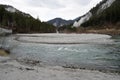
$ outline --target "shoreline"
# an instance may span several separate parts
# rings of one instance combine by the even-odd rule
[[[120,35],[120,29],[116,30],[117,29],[102,29],[98,30],[87,30],[86,33],[96,33],[101,34],[114,35]]]
[[[0,56],[8,56],[10,53],[8,50],[1,48],[0,49]]]
[[[3,80],[49,80],[47,79],[52,80],[68,80],[66,79],[72,80],[76,80],[80,79],[85,80],[102,80],[100,79],[109,80],[118,80],[120,79],[120,75],[116,73],[106,73],[94,70],[88,70],[78,69],[64,68],[59,66],[49,67],[51,66],[43,67],[45,66],[40,67],[36,66],[31,66],[27,64],[22,64],[14,59],[12,59],[9,57],[0,57],[0,79]]]
[[[93,69],[89,70],[90,69],[80,68],[80,69],[75,67],[63,66],[48,66],[44,65],[42,66],[38,66],[36,65],[41,62],[36,61],[27,61],[28,63],[24,62],[24,59],[23,61],[24,63],[19,62],[17,59],[12,58],[12,56],[8,55],[10,56],[5,57],[1,57],[0,55],[0,80],[49,80],[47,79],[52,80],[118,80],[120,79],[120,75],[118,71],[118,74],[117,72],[113,72],[113,73],[109,71],[101,71]],[[29,63],[31,64],[29,66],[28,62]]]
[[[92,34],[68,34],[62,33],[60,34],[16,34],[16,36],[17,36],[14,40],[24,43],[32,43],[47,44],[89,44],[87,43],[93,44],[106,43],[110,43],[114,41],[110,40],[111,36],[110,35],[96,34],[90,33]]]
[[[87,33],[87,34],[91,33],[95,34],[99,34],[112,35],[120,35],[120,29],[116,29],[112,28],[108,29],[109,28],[105,29],[78,29],[76,33],[80,34],[83,33]]]
[[[81,66],[74,66],[73,64],[72,66],[68,65],[67,66],[62,66],[63,68],[71,68],[71,69],[85,69],[85,70],[88,69],[88,70],[97,70],[102,72],[113,72],[114,73],[115,72],[115,73],[120,73],[120,71],[113,71],[112,69],[111,71],[107,70],[104,71],[103,69],[99,69],[99,70],[97,68],[94,67],[93,68],[90,68],[87,66],[87,67],[85,67],[83,66],[81,67]],[[30,34],[17,34],[17,38],[14,38],[14,40],[21,42],[21,43],[33,43],[28,41],[28,42],[25,42],[25,41],[20,41],[16,39],[18,38],[19,35],[20,37],[25,36],[26,38],[27,36],[31,37],[32,36],[32,37],[41,37],[42,36],[42,37],[45,37],[46,34],[43,34],[42,35],[41,34],[39,35],[39,34],[32,34],[31,36]],[[45,43],[43,42],[42,44],[88,44],[88,43],[81,42],[81,43]],[[108,40],[110,38],[110,36],[107,36]],[[91,44],[94,44],[94,43],[96,44],[95,42],[92,42]],[[49,34],[49,37],[51,34]],[[36,43],[39,43],[39,42],[36,42]],[[105,37],[106,37],[106,34]],[[98,40],[99,40],[99,37]],[[60,34],[59,34],[60,35]],[[67,35],[67,34],[66,34]],[[74,34],[75,35],[75,34]],[[15,35],[16,36],[16,35]],[[44,35],[44,36],[43,35]],[[92,35],[93,36],[93,35]],[[98,36],[98,35],[97,35]],[[47,36],[48,37],[48,36]],[[52,36],[53,37],[53,36]],[[58,36],[57,36],[58,37]],[[70,37],[70,36],[69,36]],[[78,39],[78,38],[77,38]],[[30,39],[31,40],[31,39]],[[93,40],[92,40],[93,41]],[[41,43],[40,43],[41,44]],[[101,43],[100,44],[101,44]],[[109,43],[110,44],[110,43]],[[6,51],[6,50],[5,50]],[[32,60],[31,60],[32,61]]]

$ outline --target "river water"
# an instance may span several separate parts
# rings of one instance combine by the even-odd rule
[[[104,43],[98,42],[100,43],[94,43],[89,41],[89,43],[84,42],[82,43],[76,43],[68,44],[70,43],[64,44],[52,44],[54,43],[48,44],[44,44],[37,42],[38,43],[31,42],[27,42],[23,40],[23,42],[21,39],[19,40],[16,39],[15,36],[5,38],[1,38],[1,42],[3,46],[9,48],[11,52],[11,56],[20,60],[36,60],[42,62],[40,63],[44,65],[55,66],[61,66],[71,68],[75,68],[90,69],[94,69],[106,71],[120,71],[120,35],[115,35],[113,36],[109,39],[113,41],[112,42],[108,42],[107,44],[106,40]],[[4,41],[4,45],[3,43],[3,39],[7,41]],[[34,37],[36,37],[35,35]]]

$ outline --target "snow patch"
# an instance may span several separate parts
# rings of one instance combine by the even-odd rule
[[[74,23],[73,25],[74,27],[78,27],[83,23],[89,20],[92,15],[92,14],[93,13],[89,12],[84,16],[79,20],[79,21]]]
[[[16,9],[12,7],[8,7],[4,9],[6,9],[6,10],[13,13],[16,12]]]
[[[67,24],[62,24],[62,22],[59,26],[57,21],[56,23],[55,21],[55,23],[52,24],[57,27],[61,27],[62,26]]]
[[[55,23],[57,22],[53,23],[53,25],[57,27],[57,23]]]
[[[60,24],[60,27],[64,25],[67,25],[65,24]]]

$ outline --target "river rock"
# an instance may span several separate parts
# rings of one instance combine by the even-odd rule
[[[7,35],[12,34],[12,30],[4,29],[5,28],[0,28],[0,36],[3,36]]]

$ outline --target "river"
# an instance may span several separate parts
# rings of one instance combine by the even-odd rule
[[[1,43],[3,47],[9,49],[11,53],[11,57],[24,61],[25,60],[33,60],[40,61],[41,63],[41,65],[52,66],[62,66],[68,68],[90,69],[92,69],[106,71],[119,71],[120,73],[120,35],[116,35],[109,37],[107,36],[103,37],[105,36],[90,34],[91,35],[86,34],[82,34],[82,36],[77,34],[65,34],[67,35],[61,34],[57,35],[51,34],[52,35],[47,34],[43,35],[35,34],[37,35],[23,34],[25,35],[18,34],[20,35],[14,35],[4,38],[5,37],[1,37]],[[104,38],[107,37],[106,39]],[[75,36],[76,35],[78,36]],[[87,35],[89,36],[86,36]],[[99,36],[101,37],[98,37]]]

